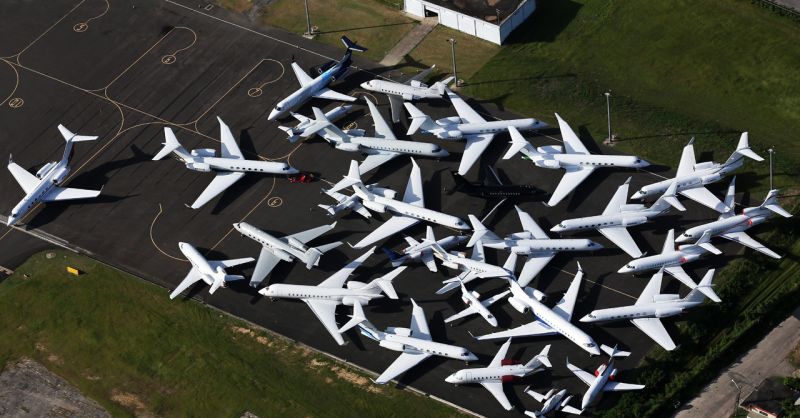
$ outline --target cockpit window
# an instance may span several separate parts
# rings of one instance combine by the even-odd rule
[[[277,105],[276,110],[281,111],[283,111],[282,107],[280,106],[278,106]]]

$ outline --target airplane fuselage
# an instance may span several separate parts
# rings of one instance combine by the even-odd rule
[[[361,83],[361,87],[370,91],[398,96],[402,97],[405,101],[411,101],[423,99],[435,99],[440,98],[444,95],[429,87],[419,87],[405,84],[382,80],[375,79],[368,82]]]
[[[316,93],[329,85],[335,78],[339,77],[345,61],[343,61],[325,71],[321,74],[312,80],[312,82],[299,88],[290,95],[278,103],[269,115],[268,120],[274,120],[284,116],[289,112],[299,107],[308,100],[313,97]],[[348,57],[346,65],[349,65],[349,54]]]
[[[511,120],[492,121],[469,123],[463,123],[459,117],[451,117],[438,120],[434,123],[439,127],[429,131],[422,129],[420,130],[424,133],[432,134],[441,139],[450,139],[454,140],[463,139],[465,136],[472,135],[498,133],[507,131],[509,126],[513,126],[519,130],[528,130],[541,129],[548,126],[542,122],[532,118],[517,119]]]
[[[559,333],[592,355],[600,355],[600,351],[594,340],[582,330],[553,311],[548,307],[536,299],[525,296],[520,298],[522,302],[528,305],[535,318],[541,321],[555,331]]]
[[[499,380],[504,381],[526,376],[536,371],[536,368],[529,367],[523,364],[513,364],[494,367],[463,369],[452,374],[445,379],[448,383],[459,384],[469,384],[480,383],[484,381],[495,381]]]
[[[680,266],[686,263],[698,259],[705,250],[698,246],[688,245],[676,251],[672,251],[644,257],[632,260],[618,271],[620,273],[633,273],[661,268],[662,267],[671,267]]]
[[[578,154],[566,153],[534,153],[525,148],[519,151],[523,154],[536,165],[543,168],[560,169],[571,167],[585,167],[590,168],[611,167],[634,168],[641,168],[649,166],[649,162],[635,156],[621,155]],[[561,147],[547,147],[551,150],[559,149]],[[544,151],[541,147],[538,151]]]
[[[487,307],[483,305],[479,299],[472,292],[468,291],[462,291],[462,301],[467,305],[472,308],[491,325],[495,327],[497,326],[497,320]]]
[[[179,249],[200,275],[203,281],[210,285],[214,283],[215,270],[211,267],[206,258],[198,252],[196,248],[190,244],[183,242],[179,242]],[[224,286],[224,280],[223,282],[223,288]]]
[[[351,305],[355,302],[362,304],[367,304],[371,299],[384,297],[378,288],[369,290],[360,289],[340,288],[301,285],[281,284],[272,284],[259,291],[260,294],[273,298],[296,299],[305,299],[328,300]]]
[[[25,195],[21,201],[13,208],[7,222],[9,226],[13,225],[23,217],[45,197],[52,189],[60,184],[66,176],[69,171],[66,166],[61,166],[60,164],[52,169],[41,178],[41,182],[29,193]]]
[[[421,353],[465,361],[471,361],[478,360],[476,356],[463,347],[446,344],[428,340],[421,339],[410,336],[399,335],[387,332],[379,343],[384,347],[392,350],[415,354]]]
[[[598,374],[596,378],[589,387],[582,399],[581,405],[581,409],[585,409],[594,402],[598,395],[603,392],[604,387],[608,381],[611,374],[615,369],[612,362],[609,362],[602,372]]]
[[[470,229],[467,223],[457,217],[426,208],[374,194],[370,193],[372,197],[372,200],[362,198],[362,202],[367,209],[372,209],[369,202],[373,202],[379,206],[387,209],[396,214],[406,216],[452,228],[462,230]],[[361,194],[359,187],[354,189]]]
[[[368,137],[351,136],[348,142],[344,142],[336,141],[336,148],[341,150],[362,152],[366,154],[371,154],[381,152],[381,151],[399,153],[417,156],[436,157],[442,158],[450,155],[447,151],[435,144],[420,142]]]
[[[771,211],[764,209],[760,209],[756,207],[755,210],[726,218],[724,218],[694,227],[690,228],[676,238],[676,242],[683,242],[691,240],[699,239],[706,230],[710,230],[713,237],[728,232],[739,232],[744,231],[755,225],[762,223],[772,215]]]
[[[454,266],[465,272],[472,272],[475,276],[484,278],[495,277],[506,277],[513,276],[513,272],[511,272],[502,267],[481,261],[471,259],[450,254],[445,259],[436,253],[436,256],[444,261],[444,265],[450,267]]]
[[[484,247],[496,249],[500,249],[512,251],[518,254],[524,254],[547,253],[562,251],[593,251],[601,249],[601,245],[588,239],[541,239],[529,238],[521,239],[512,237],[508,237],[501,241],[493,241],[484,242]]]
[[[414,259],[421,257],[423,251],[432,251],[432,244],[423,242],[418,244],[410,246],[403,250],[402,254],[409,258]],[[436,241],[437,245],[446,250],[457,246],[468,239],[468,237],[459,235],[457,236],[449,236]]]
[[[677,192],[693,188],[699,187],[719,181],[731,172],[742,166],[744,162],[741,157],[728,164],[723,164],[707,162],[696,164],[695,167],[704,167],[689,174],[669,179],[664,180],[644,186],[634,193],[631,197],[633,199],[639,199],[662,194],[666,191],[673,182],[677,182]]]
[[[611,227],[628,227],[642,224],[657,216],[668,212],[669,208],[662,211],[648,209],[641,205],[624,205],[627,206],[641,206],[640,210],[631,210],[613,214],[605,215],[600,215],[564,220],[550,230],[554,232],[563,232],[587,229],[599,229]]]
[[[624,320],[629,320],[639,318],[662,318],[677,315],[703,302],[690,302],[680,299],[679,295],[673,294],[662,294],[657,296],[665,301],[654,303],[611,308],[595,310],[579,320],[586,323]],[[665,300],[672,297],[671,301]]]
[[[261,244],[277,257],[284,261],[290,262],[297,258],[303,259],[306,251],[308,247],[296,240],[288,243],[261,230],[245,222],[234,224],[234,228],[243,235]]]
[[[558,392],[545,401],[542,408],[539,412],[540,416],[543,416],[551,412],[558,410],[561,406],[562,402],[567,395],[566,389],[563,389]],[[568,401],[569,399],[565,400]]]
[[[298,173],[298,170],[285,163],[254,160],[224,158],[204,156],[194,156],[184,160],[187,168],[191,170],[203,172],[219,171],[236,172],[255,172],[290,175]],[[197,153],[196,149],[193,153]]]

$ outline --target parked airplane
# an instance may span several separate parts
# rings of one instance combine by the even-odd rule
[[[351,57],[352,51],[365,52],[367,49],[352,42],[345,35],[340,38],[346,48],[345,55],[337,62],[331,62],[320,68],[321,72],[317,77],[312,79],[298,64],[292,62],[291,66],[301,87],[290,95],[278,103],[268,116],[268,120],[274,120],[299,107],[308,100],[313,97],[330,100],[353,102],[356,98],[333,91],[327,87],[331,82],[344,76],[352,62]]]
[[[499,198],[503,199],[522,196],[530,196],[542,194],[544,191],[531,185],[523,184],[519,185],[503,184],[493,167],[487,165],[487,170],[489,173],[483,183],[469,182],[464,177],[453,171],[450,171],[456,186],[446,192],[450,194],[457,191],[472,196],[487,199]]]
[[[378,342],[380,346],[392,350],[401,352],[400,356],[375,380],[375,383],[384,384],[410,369],[431,356],[439,356],[468,362],[478,360],[477,356],[465,348],[461,347],[432,341],[429,328],[423,309],[417,305],[415,301],[411,299],[413,310],[410,328],[388,327],[385,332],[380,331],[367,320],[358,325],[363,335]]]
[[[556,392],[557,389],[552,389],[545,394],[538,393],[527,387],[524,392],[535,398],[539,402],[544,404],[541,410],[532,412],[530,411],[524,411],[525,415],[536,418],[546,418],[546,414],[560,411],[569,414],[580,415],[583,411],[568,405],[573,395],[568,395],[566,388]]]
[[[601,215],[563,220],[557,225],[551,228],[550,231],[560,233],[570,231],[589,229],[595,229],[632,257],[637,258],[643,255],[640,249],[627,230],[627,227],[639,225],[647,222],[651,219],[667,213],[671,206],[681,211],[685,211],[685,209],[675,196],[677,184],[673,183],[667,190],[650,208],[640,204],[627,204],[628,189],[631,178],[629,177],[617,190]]]
[[[566,365],[576,376],[589,386],[589,388],[582,398],[581,406],[581,410],[585,409],[595,401],[600,393],[612,391],[626,391],[643,389],[645,385],[632,384],[615,381],[617,370],[614,365],[614,357],[626,357],[631,353],[618,351],[616,347],[610,348],[604,345],[602,348],[610,357],[609,362],[598,367],[593,375],[571,364],[567,360]]]
[[[373,298],[382,298],[384,294],[391,299],[398,298],[392,282],[406,267],[400,267],[383,276],[366,283],[351,281],[347,282],[347,286],[343,287],[348,278],[358,266],[362,264],[374,251],[374,247],[316,286],[312,285],[272,284],[261,289],[258,293],[271,298],[299,299],[307,304],[329,333],[339,345],[345,345],[341,334],[365,320],[363,305],[368,304]],[[335,316],[337,306],[342,305],[349,305],[353,307],[352,319],[339,329],[336,323]]]
[[[361,204],[359,196],[354,194],[350,196],[345,195],[336,191],[332,191],[328,189],[323,189],[321,191],[338,202],[331,205],[318,204],[317,206],[325,210],[329,216],[334,216],[340,212],[348,209],[353,211],[367,219],[372,217],[371,212]],[[396,192],[390,189],[380,187],[374,184],[364,186],[369,192],[389,198],[395,198]]]
[[[661,253],[632,260],[618,270],[618,273],[635,273],[655,269],[661,269],[677,279],[691,289],[696,288],[714,302],[720,302],[719,298],[711,287],[699,287],[689,276],[681,266],[685,263],[697,260],[705,252],[710,252],[717,255],[722,253],[709,242],[711,235],[710,231],[705,231],[700,239],[694,244],[681,245],[675,251],[674,234],[674,229],[670,229],[668,233]]]
[[[172,153],[191,170],[202,172],[215,171],[216,175],[212,181],[189,208],[198,209],[230,187],[244,176],[246,172],[268,173],[288,175],[298,173],[298,170],[284,163],[245,159],[235,140],[229,127],[218,117],[220,128],[221,150],[219,158],[213,149],[196,149],[189,152],[180,144],[171,128],[164,127],[165,139],[164,146],[153,159],[155,161],[160,160]]]
[[[503,390],[503,383],[522,378],[552,366],[548,357],[550,345],[545,346],[543,350],[526,364],[520,364],[507,360],[506,356],[511,342],[511,337],[501,347],[489,365],[483,368],[462,369],[448,376],[444,381],[454,384],[480,384],[489,391],[506,410],[511,410],[512,406]]]
[[[601,245],[588,239],[551,239],[538,225],[530,215],[517,206],[515,206],[519,219],[524,231],[512,234],[502,239],[485,227],[476,217],[468,215],[474,231],[467,245],[472,246],[478,241],[483,241],[484,247],[507,250],[517,254],[523,254],[528,257],[519,276],[518,282],[520,286],[527,286],[557,253],[561,251],[595,251],[603,248]]]
[[[315,116],[313,126],[307,127],[302,136],[313,135],[323,130],[322,137],[340,150],[368,154],[359,167],[360,174],[364,174],[401,155],[420,156],[426,157],[441,158],[448,156],[448,152],[436,144],[412,141],[398,140],[389,126],[382,117],[378,109],[370,100],[365,98],[371,114],[375,128],[375,137],[355,136],[341,130],[330,122],[318,107],[312,108]]]
[[[212,294],[221,287],[226,287],[227,282],[246,279],[240,275],[231,275],[227,274],[225,269],[254,261],[252,257],[227,260],[208,260],[202,255],[190,244],[183,242],[179,242],[179,249],[190,263],[192,267],[189,272],[170,295],[170,299],[173,299],[194,284],[202,280],[207,284],[211,286],[208,294]]]
[[[662,194],[673,182],[677,184],[677,192],[686,197],[721,213],[727,212],[732,209],[723,203],[707,189],[704,186],[718,181],[744,164],[744,156],[757,161],[764,161],[761,157],[749,148],[748,132],[744,132],[741,136],[736,149],[724,163],[720,164],[712,161],[696,163],[693,145],[693,137],[684,148],[675,178],[663,180],[649,185],[644,186],[632,195],[631,199],[639,199],[654,195]]]
[[[57,126],[66,143],[62,159],[57,162],[49,162],[42,166],[34,175],[13,161],[9,155],[8,169],[25,193],[24,197],[12,210],[10,215],[7,219],[7,226],[13,226],[21,219],[34,207],[39,203],[70,200],[96,198],[102,191],[59,187],[66,179],[70,171],[69,163],[74,153],[74,143],[79,142],[96,140],[98,136],[87,136],[74,134],[61,124]]]
[[[440,295],[444,294],[464,284],[476,279],[491,278],[515,277],[515,269],[517,258],[517,254],[512,252],[502,267],[491,264],[485,261],[485,255],[482,242],[478,240],[473,247],[473,251],[471,257],[467,257],[462,253],[449,253],[434,243],[430,243],[435,257],[442,261],[442,265],[451,269],[457,269],[462,272],[455,278],[448,279],[443,282],[444,286],[435,293]]]
[[[509,159],[518,152],[523,154],[524,158],[529,159],[538,167],[553,169],[564,169],[565,173],[546,205],[555,206],[574,190],[593,172],[598,168],[605,167],[641,168],[649,166],[648,162],[636,156],[620,155],[602,155],[592,154],[581,141],[567,122],[556,113],[564,145],[560,146],[548,145],[536,148],[532,145],[513,127],[508,128],[512,139],[511,146],[502,159]]]
[[[480,294],[475,291],[470,291],[466,289],[463,282],[459,282],[462,293],[461,299],[465,303],[466,308],[444,320],[445,323],[450,323],[454,321],[474,314],[478,314],[486,320],[493,327],[497,327],[497,321],[493,314],[488,309],[491,305],[505,297],[510,293],[509,289],[482,301],[479,300]]]
[[[509,303],[519,312],[524,313],[530,310],[535,318],[533,322],[507,330],[476,337],[476,339],[481,340],[514,337],[543,336],[561,334],[592,355],[599,355],[600,351],[592,338],[579,328],[570,322],[578,294],[583,274],[580,264],[578,264],[578,271],[562,299],[552,308],[546,307],[534,293],[535,289],[521,287],[514,279],[508,279],[512,295],[508,299]]]
[[[433,253],[432,245],[435,243],[445,250],[458,246],[463,242],[467,241],[468,237],[460,235],[453,235],[437,240],[433,233],[432,227],[429,224],[426,228],[426,237],[420,242],[409,236],[404,236],[408,246],[399,253],[384,247],[382,249],[389,258],[393,267],[397,267],[409,261],[422,261],[431,272],[437,272],[437,267]]]
[[[287,133],[288,139],[291,143],[297,142],[301,137],[305,138],[310,136],[313,134],[307,133],[307,130],[314,127],[314,119],[312,119],[297,113],[291,111],[290,115],[299,121],[299,123],[293,127],[283,126],[279,126],[280,129]],[[324,114],[326,119],[331,122],[335,122],[343,117],[352,107],[352,105],[341,105],[332,109]]]
[[[339,241],[315,247],[308,247],[306,243],[333,229],[337,222],[282,237],[276,237],[245,222],[232,224],[241,234],[263,245],[250,282],[250,287],[257,287],[275,267],[281,261],[292,262],[297,259],[304,263],[307,269],[317,266],[320,258],[323,254],[341,245]]]
[[[411,135],[419,130],[423,133],[432,134],[441,139],[456,140],[464,139],[466,143],[458,171],[461,176],[466,174],[490,144],[496,133],[503,132],[512,128],[524,130],[544,129],[548,127],[544,122],[531,118],[509,120],[487,121],[474,110],[461,98],[446,87],[445,92],[455,108],[458,116],[448,117],[434,121],[411,103],[404,104],[411,117],[411,123],[407,134]]]
[[[368,209],[382,213],[389,211],[395,215],[354,245],[354,248],[362,248],[390,236],[400,232],[416,224],[422,220],[460,230],[470,229],[467,223],[457,217],[425,208],[421,172],[416,163],[412,157],[412,171],[402,201],[396,200],[392,197],[372,192],[362,184],[357,161],[351,161],[350,171],[341,181],[331,188],[328,192],[334,192],[350,186],[360,199],[362,205]]]
[[[740,215],[735,215],[733,211],[722,213],[716,221],[689,228],[675,240],[679,243],[685,242],[699,238],[706,231],[710,231],[712,237],[719,236],[746,246],[773,258],[780,259],[779,255],[754,239],[745,232],[751,227],[762,223],[775,214],[788,218],[793,216],[779,205],[777,198],[778,190],[774,189],[769,191],[766,198],[760,206],[745,208]],[[735,196],[735,176],[728,189],[725,202],[726,206],[733,208]]]
[[[396,123],[400,121],[402,110],[403,101],[414,101],[424,99],[440,99],[444,96],[446,86],[454,80],[452,76],[428,86],[422,82],[435,67],[435,64],[429,68],[420,72],[404,82],[396,82],[387,80],[377,79],[362,83],[361,87],[369,91],[386,94],[391,106],[392,121]]]
[[[652,277],[634,305],[594,310],[579,320],[587,323],[621,320],[629,320],[637,327],[667,351],[673,350],[677,347],[659,319],[680,314],[691,308],[702,304],[705,300],[705,295],[699,290],[705,287],[711,288],[715,270],[709,270],[705,275],[696,288],[692,289],[686,297],[682,298],[677,294],[660,294],[662,281],[663,269],[659,269]]]

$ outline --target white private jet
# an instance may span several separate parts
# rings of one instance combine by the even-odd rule
[[[361,87],[369,91],[386,94],[391,106],[392,121],[396,123],[400,121],[402,112],[402,106],[405,101],[414,101],[426,99],[440,99],[444,96],[446,87],[455,79],[452,76],[437,82],[429,86],[422,82],[435,68],[435,64],[429,68],[420,72],[404,82],[396,82],[387,80],[375,79],[362,83]]]
[[[463,282],[459,282],[462,293],[461,300],[465,303],[466,308],[443,320],[446,324],[454,321],[474,314],[478,314],[492,326],[497,327],[497,320],[488,308],[496,302],[507,296],[511,290],[507,290],[483,300],[479,300],[480,294],[475,291],[470,291],[466,289]]]
[[[699,287],[681,266],[685,263],[697,260],[705,251],[718,255],[722,253],[710,243],[711,233],[707,229],[696,243],[680,245],[676,251],[674,240],[674,229],[670,229],[668,233],[661,253],[632,260],[618,270],[618,273],[634,273],[656,269],[662,269],[691,289],[697,288],[710,299],[715,302],[721,301],[711,287]]]
[[[215,291],[221,287],[226,287],[227,282],[246,279],[240,275],[231,275],[227,274],[225,269],[254,261],[252,257],[227,260],[208,260],[202,255],[190,244],[183,242],[179,242],[179,249],[190,263],[193,266],[189,272],[170,295],[170,299],[173,299],[194,284],[202,280],[207,284],[211,286],[208,293],[213,295]]]
[[[359,174],[364,174],[401,155],[417,156],[437,158],[447,157],[449,153],[438,145],[429,143],[403,140],[398,140],[389,126],[380,114],[379,110],[370,100],[365,98],[371,114],[375,128],[375,133],[373,137],[354,135],[350,132],[344,132],[329,121],[319,108],[313,107],[315,117],[313,125],[305,130],[302,136],[309,136],[323,131],[321,136],[335,146],[336,149],[352,152],[360,152],[368,155],[359,166]],[[363,130],[357,133],[362,134]]]
[[[481,368],[462,369],[448,376],[444,381],[454,384],[480,384],[489,391],[502,406],[505,410],[511,410],[512,406],[503,390],[503,383],[528,376],[544,369],[552,367],[548,357],[550,345],[546,346],[541,352],[525,364],[518,364],[505,359],[511,342],[510,337],[501,347],[487,367]]]
[[[618,370],[614,366],[614,357],[628,357],[629,352],[618,351],[616,347],[610,348],[604,345],[602,348],[610,357],[609,363],[600,365],[593,374],[589,373],[571,364],[567,360],[566,364],[569,369],[589,387],[582,399],[581,406],[581,410],[585,409],[595,401],[600,393],[612,391],[622,391],[641,390],[646,386],[644,385],[633,384],[614,381]]]
[[[372,192],[362,183],[357,162],[352,160],[349,172],[341,181],[327,191],[334,192],[350,186],[360,199],[362,205],[368,209],[381,213],[388,211],[394,213],[392,217],[352,247],[357,248],[362,248],[402,231],[418,223],[422,220],[459,230],[469,230],[467,223],[457,217],[426,208],[425,209],[421,171],[412,157],[412,169],[402,201],[397,200],[384,194]]]
[[[285,126],[279,126],[280,129],[287,133],[289,142],[293,143],[297,142],[299,139],[311,136],[313,134],[307,133],[307,130],[314,127],[314,119],[302,115],[297,113],[291,112],[291,116],[298,120],[300,122],[293,127]],[[332,109],[324,114],[326,119],[331,122],[335,122],[343,117],[352,107],[352,105],[341,105]]]
[[[358,266],[362,264],[374,251],[374,247],[358,258],[353,261],[318,285],[310,285],[272,284],[260,290],[260,294],[272,298],[300,299],[307,304],[329,333],[339,345],[345,345],[341,334],[365,320],[363,305],[369,304],[372,299],[382,298],[384,294],[391,299],[399,299],[391,282],[406,268],[401,266],[387,274],[368,283],[353,281],[347,282],[347,286],[343,287],[348,278]],[[340,305],[349,305],[353,307],[352,319],[342,327],[338,327],[335,318],[336,309]]]
[[[473,251],[470,257],[466,257],[463,253],[449,253],[434,243],[432,243],[432,247],[435,257],[441,260],[443,266],[453,269],[457,269],[462,272],[455,278],[448,279],[443,282],[444,286],[435,293],[440,295],[444,294],[464,284],[476,279],[509,277],[515,278],[514,272],[517,260],[517,254],[512,252],[502,267],[491,264],[486,261],[483,245],[479,240],[473,247]]]
[[[312,97],[330,100],[353,102],[357,98],[336,92],[327,87],[331,82],[344,76],[350,67],[352,51],[365,52],[367,49],[352,42],[345,35],[340,38],[346,48],[345,55],[337,62],[332,62],[320,68],[321,72],[317,77],[312,79],[298,64],[292,62],[291,66],[301,87],[289,96],[281,100],[269,114],[268,120],[272,121],[299,107]]]
[[[578,272],[560,301],[552,308],[547,307],[534,294],[534,289],[527,288],[523,289],[514,279],[508,279],[512,295],[508,299],[509,303],[519,312],[524,313],[530,310],[536,318],[533,322],[511,329],[477,337],[475,339],[482,340],[515,337],[543,336],[561,334],[592,355],[599,355],[600,351],[594,340],[582,330],[570,322],[578,294],[583,274],[580,264],[578,264]]]
[[[317,206],[326,211],[329,216],[334,216],[340,212],[347,210],[351,210],[360,215],[366,219],[370,219],[372,215],[370,211],[362,205],[359,196],[355,194],[348,196],[338,192],[323,188],[322,192],[338,202],[332,205],[318,204]],[[363,186],[372,193],[393,199],[396,195],[396,191],[386,188],[379,187],[375,184],[372,184]]]
[[[74,143],[79,142],[96,140],[98,136],[87,136],[74,134],[61,124],[57,126],[66,143],[62,159],[57,162],[49,162],[42,166],[34,175],[13,161],[9,155],[8,169],[25,193],[24,197],[12,210],[10,215],[7,219],[7,226],[13,226],[40,202],[48,202],[96,198],[102,191],[73,188],[67,188],[59,187],[67,177],[70,171],[69,163],[74,153]]]
[[[411,237],[405,236],[408,246],[399,253],[384,247],[382,249],[389,258],[393,267],[399,266],[411,261],[422,261],[431,272],[438,272],[432,247],[433,243],[446,250],[456,247],[469,238],[467,236],[457,235],[453,235],[437,240],[434,235],[432,227],[429,224],[426,228],[426,235],[422,242],[418,241]]]
[[[547,123],[531,118],[509,120],[487,121],[474,110],[461,98],[445,87],[446,93],[456,110],[458,116],[448,117],[434,121],[411,103],[404,104],[411,117],[411,123],[407,134],[411,135],[419,130],[423,133],[432,134],[441,139],[454,140],[464,139],[466,144],[458,170],[459,175],[465,175],[487,148],[497,133],[504,132],[511,129],[530,130],[544,129],[548,127]]]
[[[570,219],[564,220],[549,230],[559,233],[578,230],[595,229],[633,258],[640,258],[643,254],[626,228],[648,222],[653,218],[666,214],[672,206],[681,211],[685,211],[685,207],[679,202],[675,196],[677,184],[673,183],[670,187],[650,208],[640,204],[626,204],[629,189],[630,177],[617,190],[601,215]]]
[[[750,149],[747,131],[741,135],[736,149],[724,163],[720,164],[712,161],[696,163],[693,145],[694,139],[692,138],[683,150],[675,178],[663,180],[649,185],[644,186],[632,195],[631,199],[639,199],[661,194],[673,183],[677,183],[677,192],[682,195],[694,201],[721,213],[727,212],[732,209],[723,203],[704,186],[718,181],[744,164],[744,156],[757,161],[763,161],[763,158]]]
[[[458,346],[436,342],[432,341],[429,328],[423,309],[412,299],[413,309],[411,323],[409,328],[395,327],[388,327],[385,332],[380,331],[367,320],[358,324],[360,330],[363,335],[378,342],[380,346],[392,350],[403,353],[373,382],[380,384],[387,383],[431,356],[439,356],[468,362],[478,360],[477,356],[465,348]]]
[[[677,294],[660,294],[663,274],[663,268],[652,277],[634,305],[595,310],[580,319],[581,322],[588,323],[623,320],[628,320],[666,350],[671,351],[677,347],[659,319],[680,314],[691,308],[702,304],[705,300],[705,295],[699,290],[705,287],[711,287],[714,274],[714,269],[708,271],[695,289],[692,289],[686,297],[682,298]]]
[[[327,252],[341,245],[340,241],[335,242],[315,247],[308,247],[306,243],[333,229],[337,222],[282,237],[276,237],[256,227],[245,222],[233,224],[234,228],[243,235],[257,242],[262,246],[250,283],[250,287],[257,287],[275,267],[281,261],[292,262],[297,259],[304,263],[307,269],[317,266],[322,255]]]
[[[519,276],[518,282],[521,287],[527,286],[559,251],[593,251],[603,249],[602,245],[588,239],[552,239],[543,231],[530,215],[514,205],[523,228],[523,232],[514,233],[503,238],[499,237],[483,225],[476,217],[468,215],[474,230],[473,234],[467,245],[472,247],[477,241],[482,241],[484,246],[489,248],[506,250],[516,254],[526,255],[527,259]]]
[[[567,122],[556,113],[564,145],[560,146],[549,145],[540,147],[533,147],[514,127],[508,128],[512,139],[510,147],[502,159],[509,159],[517,153],[522,153],[524,158],[531,160],[536,166],[551,169],[564,169],[565,173],[548,201],[546,206],[555,206],[574,190],[598,168],[608,167],[641,168],[649,166],[649,162],[636,156],[620,155],[602,155],[592,154],[585,146]]]
[[[706,231],[710,231],[712,237],[719,236],[748,247],[776,259],[780,259],[782,257],[757,241],[745,232],[751,227],[762,223],[775,214],[788,218],[793,216],[779,205],[777,198],[778,190],[774,189],[769,191],[766,198],[760,206],[744,208],[740,215],[735,215],[733,211],[722,213],[717,220],[688,229],[675,240],[679,243],[689,241],[699,238]],[[735,196],[735,176],[730,185],[726,196],[725,205],[733,208]]]
[[[557,389],[552,389],[545,394],[541,394],[527,387],[524,392],[533,397],[539,402],[544,404],[540,411],[524,411],[525,415],[535,418],[546,418],[546,414],[559,411],[569,414],[581,415],[583,411],[568,405],[569,401],[572,399],[572,395],[568,395],[566,389],[564,389],[557,391]]]
[[[235,140],[229,127],[218,117],[220,128],[221,150],[219,158],[213,149],[196,149],[189,152],[180,144],[171,128],[167,127],[164,128],[165,139],[164,146],[153,159],[155,161],[160,160],[172,153],[191,170],[202,172],[215,172],[216,174],[212,181],[189,208],[198,209],[230,187],[244,176],[246,172],[280,174],[284,175],[295,174],[299,171],[285,163],[250,160],[245,159]]]

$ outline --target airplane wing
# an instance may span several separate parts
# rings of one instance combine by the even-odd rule
[[[617,190],[610,200],[602,214],[605,215],[615,214],[620,212],[620,207],[626,203],[628,194],[630,178],[630,176],[623,185],[619,186]]]
[[[229,127],[218,117],[217,117],[220,127],[221,151],[221,158],[238,159],[245,159]]]
[[[293,238],[304,244],[314,239],[331,230],[335,227],[335,223],[331,224],[317,227],[307,230],[303,231],[284,237],[284,241],[288,241],[288,238]]]
[[[670,229],[668,232],[667,236],[664,241],[662,249],[662,253],[670,252],[675,250],[674,235],[674,229]]]
[[[506,395],[504,392],[502,382],[498,380],[493,381],[483,381],[479,383],[489,391],[506,410],[510,410],[513,408]]]
[[[555,255],[555,253],[548,253],[546,254],[536,254],[528,257],[524,264],[518,279],[518,284],[523,287],[528,285],[552,259]]]
[[[479,239],[473,247],[473,251],[471,255],[470,259],[476,261],[481,261],[481,262],[485,261],[485,251],[482,242]]]
[[[250,281],[250,286],[255,287],[259,285],[275,267],[281,260],[281,259],[276,256],[266,247],[262,247],[259,257]]]
[[[596,378],[594,375],[587,372],[567,362],[568,369],[587,385],[591,386]]]
[[[338,303],[334,301],[313,299],[302,299],[307,304],[329,333],[336,341],[340,345],[344,345],[344,341],[338,330],[338,326],[335,320],[335,313]]]
[[[448,317],[444,320],[445,323],[449,323],[463,318],[471,315],[477,313],[477,310],[472,306],[467,306],[466,308],[460,311],[455,314]]]
[[[400,232],[420,222],[418,219],[405,216],[393,216],[352,247],[357,248],[362,248],[372,244],[385,238]]]
[[[500,367],[502,364],[502,362],[506,357],[511,341],[510,337],[501,347],[498,351],[495,356],[487,367],[491,368],[494,367]]]
[[[69,188],[53,187],[41,200],[45,202],[61,201],[66,200],[85,199],[97,197],[102,192],[98,190],[91,190],[75,188]]]
[[[591,154],[578,137],[567,122],[560,117],[560,115],[556,114],[566,152],[570,154]]]
[[[560,410],[565,413],[575,415],[582,415],[583,411],[569,405],[565,405],[561,406]]]
[[[420,168],[412,157],[412,169],[403,198],[403,202],[420,207],[424,207],[424,193]]]
[[[215,270],[218,266],[224,268],[228,268],[233,267],[244,264],[254,261],[253,257],[248,257],[244,258],[224,260],[209,260],[207,261],[211,268]]]
[[[667,351],[675,350],[676,346],[659,318],[637,318],[630,320],[633,324]]]
[[[461,119],[471,123],[477,123],[486,122],[486,120],[467,104],[461,97],[454,93],[449,88],[445,88],[447,95],[454,107],[458,115]]]
[[[638,305],[647,304],[653,303],[654,299],[653,298],[660,293],[663,275],[663,270],[659,270],[658,272],[654,274],[636,301],[634,305]]]
[[[425,353],[417,353],[413,354],[403,352],[375,381],[375,383],[382,384],[386,383],[415,366],[432,355]]]
[[[465,175],[469,170],[477,161],[491,143],[495,135],[494,133],[487,133],[485,134],[469,135],[465,138],[466,142],[458,170],[459,175]]]
[[[719,200],[716,196],[703,186],[699,186],[699,187],[683,190],[678,193],[692,200],[716,211],[722,213],[726,212],[731,209]]]
[[[569,167],[553,192],[547,204],[549,206],[555,206],[583,182],[595,169],[591,167]]]
[[[370,113],[372,117],[375,130],[375,137],[395,140],[397,139],[395,135],[384,119],[375,105],[369,99],[365,99],[369,108]]]
[[[599,228],[597,230],[608,239],[633,258],[639,258],[643,254],[627,229],[622,226]]]
[[[347,279],[374,251],[374,247],[358,258],[349,262],[346,266],[342,268],[322,282],[318,285],[319,287],[336,288],[341,288]]]
[[[8,165],[8,169],[27,195],[28,194],[31,193],[35,187],[37,187],[41,181],[36,176],[32,174],[16,163],[10,162]]]
[[[201,207],[231,186],[240,179],[244,177],[245,173],[243,172],[218,172],[212,181],[191,206],[192,209],[196,209]]]
[[[754,239],[745,232],[731,232],[720,235],[722,237],[748,247],[769,256],[773,258],[779,259],[782,257],[776,253]]]
[[[379,154],[370,154],[363,160],[359,166],[359,173],[364,174],[370,171],[395,158],[401,154],[389,151],[379,151]]]
[[[297,79],[301,86],[305,86],[313,82],[313,80],[299,65],[292,61],[291,65],[292,69],[293,69]]]
[[[422,251],[421,256],[422,261],[431,272],[436,272],[438,271],[434,256],[431,250],[427,249]]]
[[[202,276],[196,268],[192,267],[192,268],[184,278],[170,295],[170,299],[173,299],[197,282],[202,280]]]
[[[411,331],[412,331],[411,335],[416,338],[428,340],[432,340],[430,333],[428,325],[423,309],[420,307],[412,300],[413,307],[413,311],[410,326]]]
[[[403,115],[403,104],[404,102],[403,97],[391,94],[386,94],[389,101],[391,110],[392,118],[393,122],[399,122]]]
[[[698,286],[694,281],[685,271],[682,267],[678,266],[672,267],[665,267],[663,270],[678,280],[691,289],[693,289]]]
[[[338,101],[342,101],[351,102],[356,101],[357,98],[340,93],[339,93],[328,88],[323,88],[315,93],[313,97],[319,98]]]
[[[680,161],[677,170],[676,177],[684,176],[693,173],[696,162],[692,139],[683,149]]]
[[[632,384],[613,381],[609,381],[611,382],[607,382],[603,388],[603,391],[624,391],[637,390],[644,389],[645,385]]]
[[[582,270],[579,270],[562,298],[551,310],[569,322],[570,321],[577,299],[583,275]]]
[[[519,326],[515,328],[507,330],[476,337],[477,340],[483,340],[516,337],[523,337],[540,336],[555,335],[559,333],[542,322],[538,320],[534,320],[534,321],[524,325]]]
[[[549,237],[533,219],[528,213],[524,211],[518,206],[514,205],[516,210],[522,227],[524,231],[530,232],[534,238],[539,239],[549,239]]]

